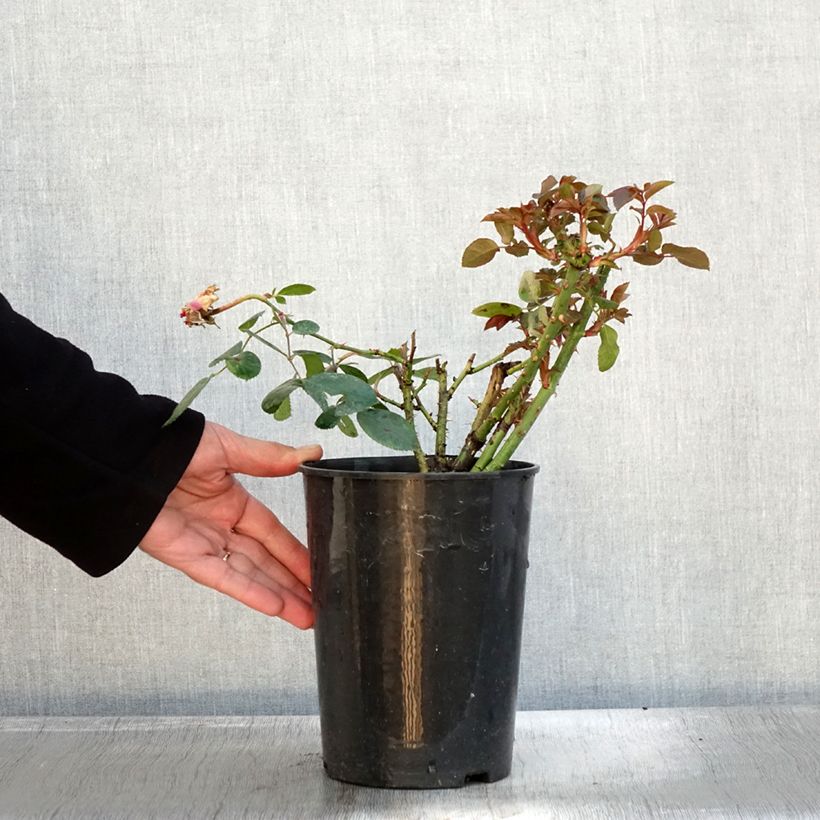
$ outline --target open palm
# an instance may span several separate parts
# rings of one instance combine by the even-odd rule
[[[199,583],[217,590],[266,615],[278,616],[302,629],[312,627],[314,619],[311,606],[309,557],[307,549],[286,529],[269,509],[250,494],[234,477],[234,472],[257,476],[283,476],[293,474],[302,462],[321,458],[322,451],[318,445],[298,448],[241,436],[217,424],[206,422],[201,441],[188,467],[141,543],[140,548],[153,557],[183,572]]]

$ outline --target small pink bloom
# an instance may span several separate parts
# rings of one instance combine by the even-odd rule
[[[187,326],[211,324],[215,324],[211,314],[211,307],[218,299],[216,292],[219,288],[215,285],[210,285],[193,299],[185,304],[181,309],[180,316],[184,321]]]

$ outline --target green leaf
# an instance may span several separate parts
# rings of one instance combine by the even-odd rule
[[[433,366],[415,369],[412,374],[415,378],[423,379],[425,382],[430,379],[435,377],[438,372],[438,368]]]
[[[263,399],[261,405],[263,411],[270,414],[276,414],[284,402],[289,398],[290,394],[302,385],[302,380],[294,378],[286,381],[279,385],[268,393]]]
[[[399,415],[383,408],[372,408],[357,413],[357,419],[363,432],[376,442],[389,448],[402,451],[411,451],[418,445],[414,430],[407,420]]]
[[[194,400],[202,391],[209,382],[216,374],[212,374],[199,380],[185,395],[175,407],[169,417],[162,426],[166,427],[174,422],[191,404]]]
[[[257,321],[266,311],[260,311],[249,318],[241,324],[240,324],[238,328],[240,332],[245,332],[249,330],[255,325]]]
[[[337,415],[335,407],[330,407],[322,411],[314,423],[317,428],[322,429],[331,429],[337,426],[339,417]]]
[[[598,352],[598,367],[601,372],[605,372],[613,366],[618,356],[619,348],[617,341],[617,333],[614,328],[604,324],[600,331],[600,346]]]
[[[649,252],[654,253],[659,249],[662,243],[662,233],[658,228],[650,230],[647,241],[647,247]]]
[[[496,221],[494,224],[503,244],[507,245],[513,241],[514,235],[514,225],[510,222],[506,222]]]
[[[323,352],[304,349],[293,350],[293,355],[301,356],[304,354],[309,354],[314,355],[319,357],[324,364],[330,364],[332,361],[331,357],[327,354]]]
[[[620,267],[616,264],[614,260],[606,257],[602,257],[599,261],[599,267],[606,269],[612,270],[613,269],[620,270]]]
[[[598,184],[587,185],[580,193],[579,201],[583,203],[589,198],[591,198],[602,193],[602,185]]]
[[[391,366],[380,371],[374,374],[368,378],[368,383],[372,385],[377,386],[386,376],[390,375],[394,372],[394,368]]]
[[[343,372],[347,374],[355,377],[367,383],[368,381],[368,377],[361,370],[354,366],[349,364],[341,364],[339,367]]]
[[[571,181],[567,181],[561,183],[558,190],[558,196],[562,199],[569,199],[573,198],[575,191]]]
[[[385,352],[385,357],[389,360],[394,361],[398,363],[404,363],[404,354],[400,348],[392,348]]]
[[[316,322],[309,320],[300,320],[292,323],[292,331],[298,335],[309,335],[319,332],[320,327]]]
[[[343,434],[349,437],[354,438],[358,436],[358,431],[356,428],[355,424],[349,416],[343,416],[338,419],[337,424],[338,427]]]
[[[284,400],[273,414],[276,421],[284,421],[291,417],[291,401],[290,396],[286,396]]]
[[[302,385],[306,392],[321,404],[316,396],[332,396],[341,395],[342,401],[334,408],[337,416],[347,415],[369,408],[378,401],[375,391],[368,383],[354,376],[344,373],[325,372],[313,376],[303,381]]]
[[[209,363],[208,367],[213,367],[217,364],[231,357],[235,356],[242,351],[244,343],[241,341],[233,345],[233,346]]]
[[[308,295],[316,291],[315,287],[305,284],[297,283],[286,286],[277,291],[277,294],[282,297]]]
[[[500,248],[495,241],[487,238],[480,238],[475,240],[467,247],[463,253],[461,265],[464,267],[472,268],[481,266],[491,261]]]
[[[302,359],[305,366],[307,378],[308,377],[324,372],[325,369],[323,360],[319,353],[312,351],[305,350],[293,355],[297,355]]]
[[[227,368],[232,374],[241,379],[245,380],[249,380],[257,376],[261,369],[261,362],[259,358],[255,353],[246,350],[233,357],[225,360]]]
[[[644,197],[646,201],[652,196],[661,190],[673,184],[673,181],[667,180],[660,181],[649,184],[648,183],[644,189]]]
[[[309,384],[309,380],[304,380],[301,386],[304,389],[305,393],[317,403],[324,412],[328,407],[328,402],[324,392]]]
[[[594,302],[603,308],[610,309],[615,309],[619,306],[618,302],[613,300],[601,297],[595,297]]]
[[[540,284],[534,271],[527,270],[523,272],[519,281],[518,292],[520,298],[524,301],[531,303],[537,302],[541,294],[541,289]]]
[[[681,246],[669,243],[665,243],[661,248],[662,252],[670,254],[682,264],[693,268],[710,270],[710,263],[708,257],[703,251],[695,247]]]
[[[522,311],[520,307],[511,303],[501,302],[489,302],[481,305],[473,309],[472,314],[478,316],[486,318],[499,315],[504,316],[509,316],[514,318],[520,315]]]

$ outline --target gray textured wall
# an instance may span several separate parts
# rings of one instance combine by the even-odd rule
[[[423,2],[347,3],[48,0],[0,3],[0,281],[9,300],[41,324],[87,348],[100,368],[121,372],[144,391],[180,396],[231,339],[226,332],[185,330],[175,316],[180,303],[214,280],[230,293],[306,279],[320,288],[306,308],[329,332],[371,344],[397,343],[415,327],[426,350],[446,350],[454,360],[489,345],[468,309],[484,300],[514,296],[516,259],[471,272],[459,269],[459,257],[485,212],[528,196],[546,173],[571,173],[606,186],[668,177],[678,182],[661,199],[681,213],[675,241],[705,247],[713,261],[710,274],[673,265],[631,270],[633,318],[621,335],[622,360],[608,374],[598,374],[590,348],[577,358],[525,455],[550,467],[539,475],[520,697],[523,708],[817,701],[820,690],[818,653],[820,490],[818,416],[818,97],[820,13],[814,1],[776,2]],[[20,714],[302,712],[315,710],[311,635],[246,610],[140,554],[104,580],[90,580],[50,550],[0,522],[0,710]],[[257,400],[278,377],[271,364],[263,382],[218,384],[198,404],[210,417],[251,435],[322,441],[331,454],[357,453],[368,446],[314,431],[306,414],[284,429],[257,411]],[[253,488],[302,536],[304,532],[300,480],[253,482]]]

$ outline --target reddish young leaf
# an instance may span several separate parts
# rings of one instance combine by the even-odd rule
[[[624,282],[616,287],[611,293],[610,298],[614,301],[619,304],[625,300],[629,295],[627,292],[629,282]]]
[[[638,252],[631,254],[632,259],[639,264],[650,266],[659,264],[663,261],[664,257],[663,255],[646,252]]]
[[[634,198],[638,191],[637,187],[629,185],[631,186],[624,186],[614,190],[605,196],[613,200],[613,204],[616,210],[620,210],[625,205]]]
[[[659,228],[668,227],[673,224],[676,214],[674,211],[664,206],[657,205],[653,205],[648,208],[646,212],[655,226]]]
[[[513,320],[513,317],[499,314],[489,318],[484,327],[484,331],[493,328],[499,330],[505,326],[505,325]]]
[[[519,240],[505,247],[506,252],[516,257],[522,257],[528,255],[530,247],[527,243],[521,240]]]

